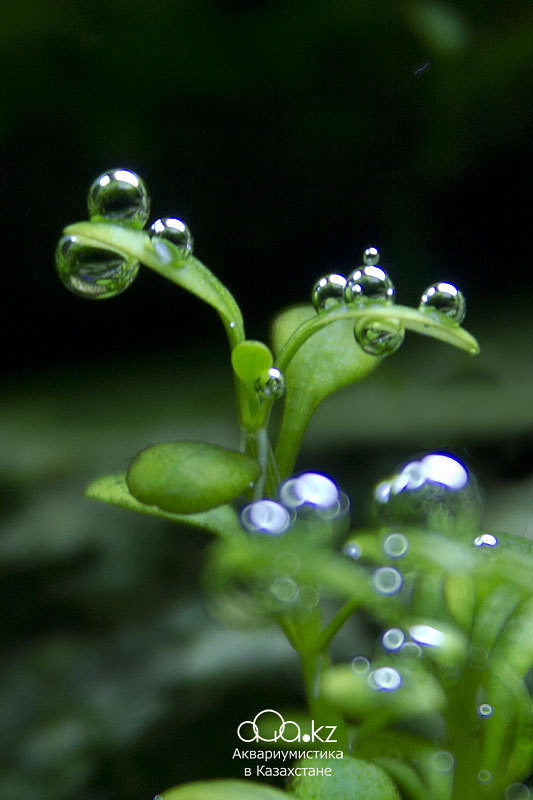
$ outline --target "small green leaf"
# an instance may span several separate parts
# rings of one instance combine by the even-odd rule
[[[346,755],[343,759],[322,759],[318,762],[312,759],[302,761],[296,766],[310,769],[318,767],[331,769],[331,775],[321,775],[305,774],[297,777],[291,787],[295,795],[302,800],[400,800],[400,795],[393,781],[381,767],[369,762]]]
[[[238,378],[246,384],[254,384],[258,376],[267,371],[272,367],[273,361],[273,356],[271,351],[265,344],[260,341],[254,340],[245,340],[237,345],[232,352],[231,358],[233,369]]]
[[[134,230],[128,227],[104,222],[79,222],[65,228],[65,234],[79,236],[89,244],[103,246],[129,258],[133,258],[195,295],[216,309],[221,317],[230,341],[233,347],[245,337],[241,312],[233,296],[220,280],[200,261],[191,255],[184,258],[182,253],[171,242],[161,239],[156,250],[147,232]]]
[[[234,499],[259,478],[261,469],[257,461],[241,453],[231,451],[215,445],[193,442],[176,442],[152,446],[140,452],[131,463],[126,478],[130,493],[142,503],[158,506],[164,510],[176,513],[189,514],[207,510]]]
[[[458,624],[466,631],[470,631],[475,605],[475,588],[473,579],[470,573],[458,571],[450,574],[445,577],[444,584],[444,590],[446,603],[451,614]]]
[[[184,784],[170,789],[157,796],[165,800],[287,800],[287,794],[273,787],[249,781],[239,780],[211,780]]]
[[[97,479],[86,488],[84,493],[86,497],[140,513],[157,517],[203,529],[222,536],[228,536],[236,531],[240,531],[240,527],[236,513],[230,505],[220,505],[210,510],[193,514],[177,514],[164,511],[156,506],[142,503],[132,496],[127,487],[125,475],[110,475]]]

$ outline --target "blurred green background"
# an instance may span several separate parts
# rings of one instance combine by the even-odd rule
[[[359,264],[362,248],[375,243],[396,285],[398,301],[415,306],[424,287],[443,278],[458,282],[469,300],[467,326],[480,340],[483,354],[477,360],[414,337],[365,384],[343,392],[324,405],[312,423],[300,466],[330,471],[353,496],[354,522],[365,522],[370,485],[403,459],[427,448],[450,448],[474,467],[487,491],[486,527],[531,535],[533,428],[530,201],[533,16],[527,0],[512,0],[490,7],[476,0],[448,3],[375,0],[181,0],[156,2],[29,0],[3,8],[0,44],[3,72],[0,109],[4,219],[3,399],[0,423],[0,541],[2,630],[0,718],[3,794],[11,800],[136,800],[183,780],[240,773],[231,760],[235,726],[255,708],[301,703],[301,690],[292,653],[275,631],[228,631],[202,600],[200,568],[208,537],[83,500],[80,491],[93,476],[124,469],[135,451],[152,442],[183,438],[237,445],[224,336],[213,312],[145,270],[123,296],[103,303],[86,302],[64,291],[53,271],[53,250],[64,225],[86,217],[85,196],[92,179],[109,167],[124,166],[139,172],[151,190],[153,215],[184,217],[194,233],[197,255],[223,279],[242,305],[249,337],[267,338],[269,318],[282,306],[307,299],[314,280],[331,271],[349,272]],[[356,631],[348,629],[340,646],[345,655],[357,651]]]

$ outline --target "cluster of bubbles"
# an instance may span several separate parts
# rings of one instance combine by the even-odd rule
[[[441,532],[462,532],[478,529],[481,516],[482,498],[477,482],[463,463],[455,456],[445,453],[431,453],[401,466],[396,473],[374,487],[373,510],[376,521],[380,524],[388,525],[409,524]],[[478,544],[489,544],[484,539]]]
[[[76,294],[89,299],[104,299],[118,295],[131,285],[139,270],[139,262],[131,258],[125,258],[110,250],[100,246],[89,245],[84,239],[73,234],[61,237],[56,250],[56,268],[61,280],[68,289]],[[150,212],[150,199],[146,186],[139,176],[127,169],[117,168],[103,173],[94,181],[89,190],[87,203],[90,221],[105,221],[123,225],[138,230],[142,229],[148,220]],[[156,219],[148,231],[154,249],[164,262],[170,261],[173,257],[166,243],[170,242],[178,251],[183,260],[193,252],[193,240],[186,224],[173,216]]]
[[[314,521],[330,523],[338,521],[347,517],[350,505],[349,496],[342,492],[334,481],[321,473],[308,472],[289,478],[280,487],[277,501],[269,499],[261,499],[244,506],[240,513],[240,522],[246,532],[266,534],[274,537],[286,533],[298,519],[303,519],[308,523]]]
[[[363,252],[363,264],[353,271],[347,278],[337,273],[328,274],[317,281],[313,288],[311,297],[313,305],[318,312],[328,311],[345,303],[356,306],[362,309],[373,304],[392,305],[394,301],[395,291],[394,285],[387,273],[379,264],[380,256],[378,249],[372,245]],[[395,318],[377,320],[370,316],[357,318],[354,328],[354,335],[358,344],[366,353],[376,356],[385,356],[394,353],[402,344],[405,334],[405,329],[401,322]],[[422,295],[419,310],[425,313],[436,315],[438,319],[446,318],[460,325],[466,315],[466,302],[460,290],[454,285],[448,282],[437,282],[426,289]]]

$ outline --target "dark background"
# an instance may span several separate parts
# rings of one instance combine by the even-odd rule
[[[375,480],[412,452],[433,446],[453,448],[473,463],[494,500],[488,503],[489,523],[527,532],[532,457],[530,160],[533,20],[527,0],[511,0],[490,6],[477,0],[459,2],[184,0],[158,2],[30,0],[3,8],[0,37],[3,234],[3,391],[0,559],[4,573],[1,599],[5,638],[0,724],[3,728],[6,798],[137,800],[179,781],[237,772],[226,747],[238,722],[258,703],[300,704],[299,681],[288,650],[271,631],[254,638],[226,630],[207,613],[199,592],[199,564],[208,539],[83,501],[80,488],[96,474],[122,470],[136,450],[152,441],[184,437],[236,443],[224,338],[216,314],[145,269],[126,293],[111,301],[89,303],[66,292],[53,271],[53,252],[64,225],[86,217],[86,192],[95,176],[118,165],[140,173],[152,194],[152,218],[175,214],[190,224],[197,254],[228,286],[241,303],[249,337],[266,338],[269,318],[284,305],[308,299],[314,280],[331,271],[349,272],[359,265],[362,248],[375,243],[396,285],[398,302],[416,306],[424,287],[441,278],[457,282],[469,300],[467,325],[483,344],[478,362],[431,343],[415,342],[358,395],[346,395],[314,424],[305,460],[337,473],[350,490],[364,494]]]

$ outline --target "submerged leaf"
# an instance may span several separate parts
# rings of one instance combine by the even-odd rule
[[[203,529],[224,536],[229,536],[234,531],[240,529],[236,513],[230,505],[220,505],[210,510],[193,514],[177,514],[164,511],[156,506],[141,503],[130,493],[126,483],[126,475],[108,475],[93,482],[86,488],[84,493],[86,497],[104,502],[126,509]]]
[[[193,442],[177,442],[156,445],[141,451],[134,459],[129,468],[126,479],[131,494],[142,503],[158,506],[166,511],[187,514],[207,510],[234,499],[259,478],[261,471],[259,463],[246,455],[209,444]]]
[[[243,780],[210,780],[185,784],[170,789],[157,796],[163,800],[286,800],[287,795],[274,787]]]
[[[312,775],[305,774],[296,778],[291,788],[295,795],[303,800],[364,800],[400,800],[399,792],[392,780],[383,769],[375,764],[345,755],[344,759],[321,759],[317,764],[316,760],[310,759],[301,762],[297,765],[308,769],[319,766],[321,770],[325,767],[331,769],[331,775]]]

